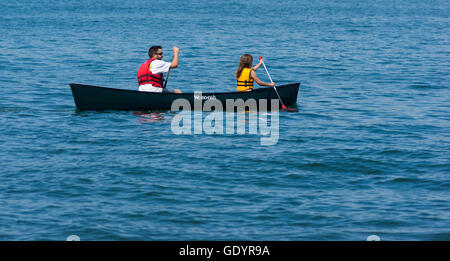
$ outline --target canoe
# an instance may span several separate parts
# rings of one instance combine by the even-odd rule
[[[82,84],[70,83],[70,85],[77,110],[82,111],[126,110],[140,111],[161,110],[171,110],[172,102],[180,98],[186,99],[194,109],[195,103],[203,102],[202,104],[209,100],[218,100],[225,106],[227,99],[237,100],[241,99],[245,102],[251,99],[255,99],[258,105],[260,100],[267,99],[278,99],[273,87],[258,88],[250,92],[228,92],[206,93],[183,93],[179,94],[175,93],[161,93],[143,92],[136,90],[119,89],[87,85]],[[283,103],[288,106],[296,103],[300,83],[292,83],[278,86],[277,87],[278,92]],[[269,110],[271,102],[267,101]]]

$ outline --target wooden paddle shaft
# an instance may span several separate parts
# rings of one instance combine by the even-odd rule
[[[166,78],[164,85],[164,90],[166,88],[170,73],[171,69],[172,68],[169,68]]]
[[[276,86],[273,86],[274,89],[279,99],[283,109],[285,109],[286,108],[276,88]],[[272,79],[266,67],[264,62],[263,61],[263,65],[268,76],[271,82],[272,83],[273,83]],[[262,56],[259,58],[262,59]]]

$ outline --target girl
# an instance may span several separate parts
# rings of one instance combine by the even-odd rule
[[[256,81],[257,84],[261,86],[275,86],[275,83],[267,83],[260,81],[255,72],[262,64],[264,62],[262,58],[256,66],[251,67],[253,62],[253,57],[249,54],[243,54],[240,59],[239,65],[235,73],[235,76],[237,80],[237,90],[241,92],[248,91],[253,91],[253,81]]]

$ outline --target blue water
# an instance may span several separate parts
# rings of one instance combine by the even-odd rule
[[[367,236],[375,234],[383,240],[450,240],[450,5],[448,1],[385,1],[381,0],[361,1],[214,1],[79,1],[0,1],[0,240],[63,240],[74,234],[85,240],[366,240]],[[73,82],[127,89],[137,89],[136,73],[140,64],[146,60],[148,47],[155,44],[162,45],[166,60],[170,61],[174,44],[180,47],[180,66],[171,73],[168,87],[185,91],[230,91],[235,89],[234,72],[241,54],[250,52],[255,57],[262,55],[276,84],[301,81],[298,102],[299,113],[280,112],[278,144],[262,147],[259,135],[175,135],[171,130],[171,123],[176,114],[168,112],[138,114],[131,112],[77,112],[68,83]],[[264,82],[269,80],[261,68],[257,73]]]

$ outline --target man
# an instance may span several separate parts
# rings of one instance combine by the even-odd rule
[[[153,46],[149,48],[148,54],[150,59],[141,65],[138,71],[137,75],[139,86],[139,91],[154,92],[174,92],[164,89],[164,79],[163,74],[169,72],[169,70],[178,66],[179,56],[179,48],[175,46],[173,48],[173,57],[172,62],[166,62],[162,60],[164,56],[161,46]],[[175,90],[174,93],[181,93],[181,90]]]

